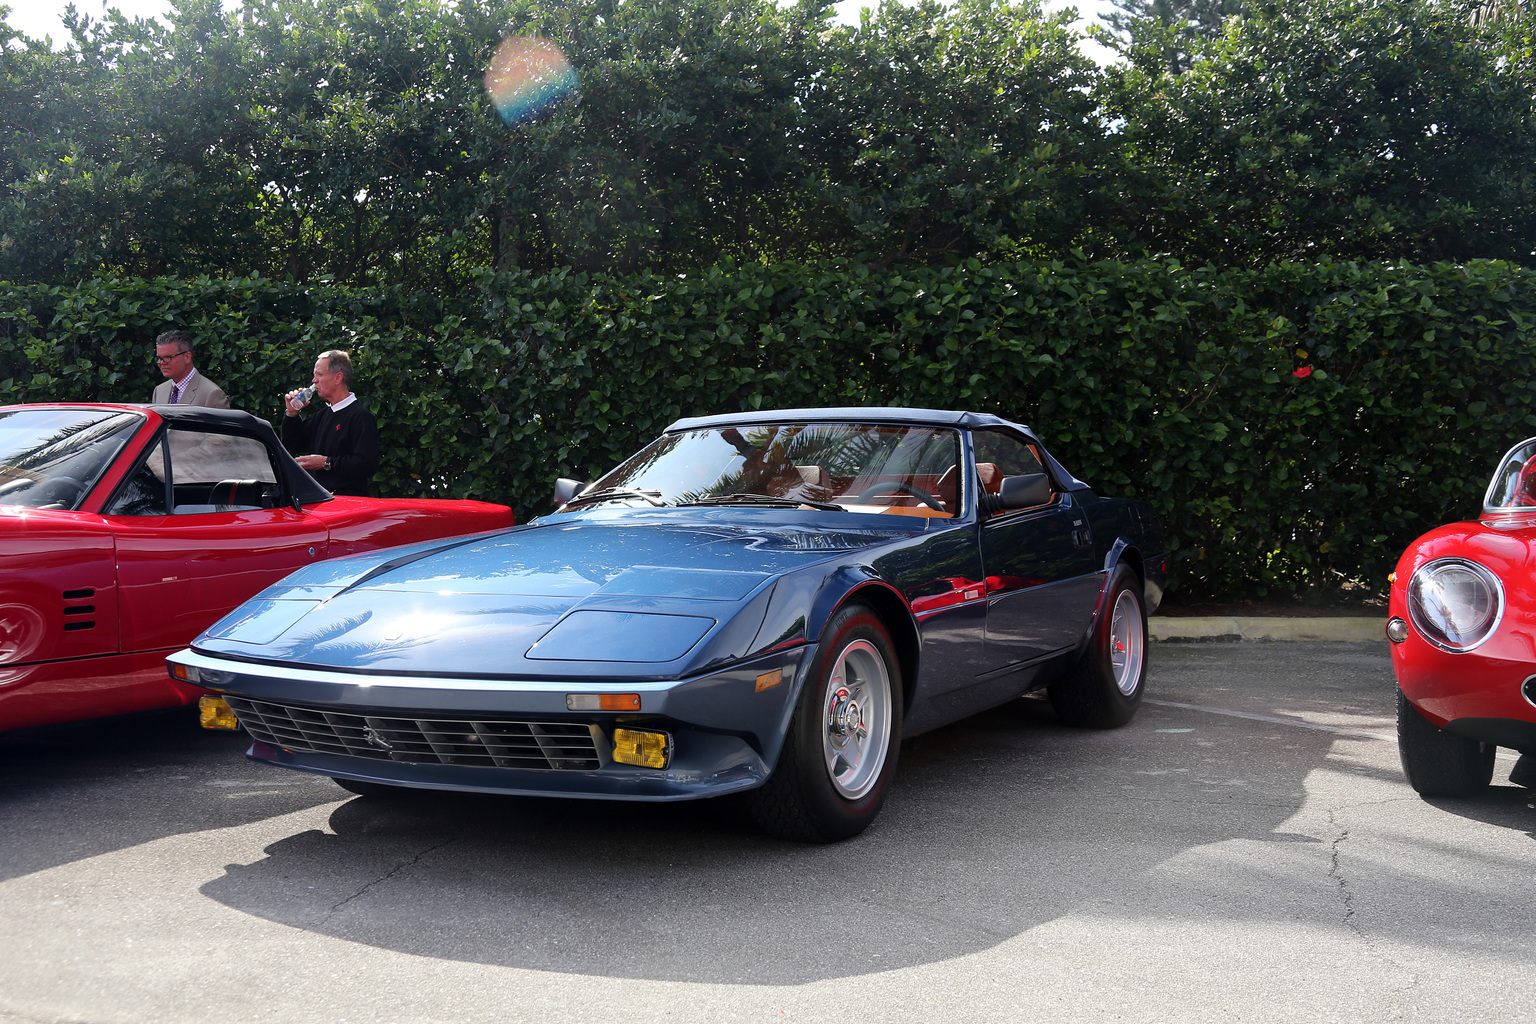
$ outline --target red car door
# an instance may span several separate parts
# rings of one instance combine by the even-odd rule
[[[288,508],[146,517],[111,517],[116,546],[119,587],[120,630],[124,652],[180,647],[189,643],[200,631],[273,582],[303,566],[324,557],[327,544],[325,528],[314,515]]]
[[[131,474],[105,512],[115,540],[119,593],[119,617],[122,652],[177,648],[190,642],[199,632],[268,585],[299,568],[327,556],[328,534],[321,518],[291,506],[265,445],[253,438],[172,427]]]

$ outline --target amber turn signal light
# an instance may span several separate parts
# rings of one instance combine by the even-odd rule
[[[240,727],[235,714],[223,698],[214,696],[202,696],[199,702],[200,723],[203,728],[214,730],[235,730]]]
[[[667,733],[625,729],[615,729],[614,734],[614,745],[613,758],[615,762],[657,769],[667,768],[670,758],[671,737]]]
[[[567,709],[574,711],[638,711],[642,708],[640,694],[617,694],[568,694],[566,700]]]

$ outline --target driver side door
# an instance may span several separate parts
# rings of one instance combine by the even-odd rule
[[[123,653],[183,647],[203,629],[270,584],[301,567],[326,556],[329,535],[319,518],[293,506],[267,445],[252,437],[170,426],[125,481],[103,513],[114,535],[119,586],[119,620]]]
[[[984,643],[993,671],[1026,664],[1076,645],[1090,623],[1103,581],[1097,564],[1088,516],[1074,505],[1071,492],[1053,491],[1050,501],[1037,507],[1000,511],[987,516],[980,526],[980,543],[987,603]],[[979,485],[994,494],[1003,477],[1046,472],[1037,452],[1026,440],[998,431],[974,431]]]

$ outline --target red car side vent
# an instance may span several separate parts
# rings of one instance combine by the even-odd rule
[[[83,604],[65,607],[64,612],[65,616],[79,616],[92,614],[96,611],[94,604]],[[72,601],[90,598],[94,596],[95,592],[93,588],[64,591],[62,596],[65,601]],[[66,622],[63,627],[65,631],[75,631],[95,628],[94,620],[85,620],[74,619]]]

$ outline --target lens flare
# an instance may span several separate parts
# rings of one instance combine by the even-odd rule
[[[487,93],[503,120],[510,125],[526,122],[562,99],[579,94],[579,82],[575,71],[559,47],[548,41],[533,37],[510,37],[503,40],[496,50],[485,76]]]

